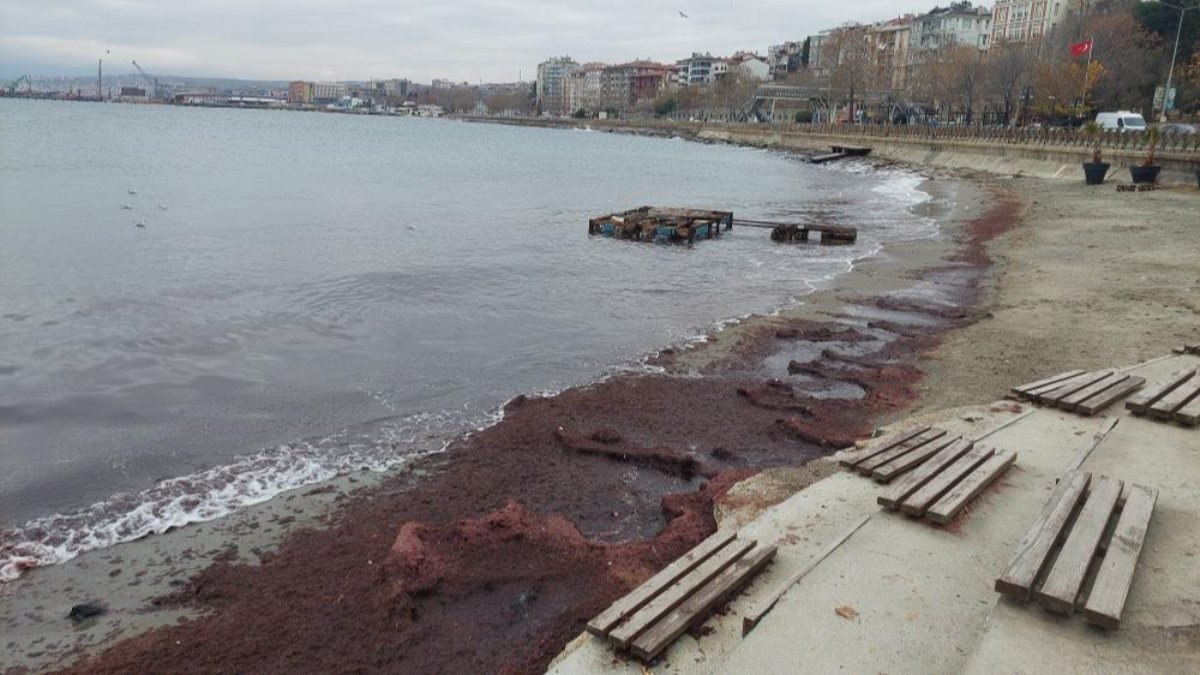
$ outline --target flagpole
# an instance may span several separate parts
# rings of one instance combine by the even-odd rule
[[[1088,58],[1085,67],[1085,74],[1080,99],[1080,104],[1085,103],[1088,79],[1090,72],[1090,66],[1092,59],[1092,55],[1095,48],[1094,37],[1089,35]],[[1078,117],[1078,107],[1077,105],[1075,117]]]

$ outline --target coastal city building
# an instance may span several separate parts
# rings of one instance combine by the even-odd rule
[[[347,87],[345,83],[339,82],[317,82],[312,84],[312,102],[323,103],[330,103],[335,102],[347,95]]]
[[[608,66],[603,63],[586,63],[571,74],[564,83],[567,109],[573,112],[581,110],[588,111],[599,111],[602,107],[602,82],[603,72]]]
[[[677,61],[674,82],[680,86],[689,86],[707,84],[713,82],[719,70],[723,71],[724,65],[719,58],[715,57],[710,53],[698,53],[693,53],[691,57]]]
[[[566,95],[566,83],[573,73],[579,69],[580,65],[569,56],[553,57],[537,65],[536,100],[539,109],[544,113],[563,115],[570,112]]]
[[[868,30],[869,47],[873,56],[874,81],[879,88],[898,90],[904,88],[908,84],[909,62],[909,48],[913,24],[912,14],[872,25]]]
[[[736,71],[749,78],[762,81],[771,79],[771,69],[767,59],[749,52],[737,52],[725,60],[726,72]]]
[[[287,94],[287,99],[289,103],[297,105],[310,104],[313,100],[313,84],[305,81],[293,81],[289,83]]]
[[[923,52],[934,52],[952,45],[971,45],[985,52],[990,46],[992,31],[992,11],[985,7],[973,7],[971,2],[953,2],[948,8],[936,7],[931,11],[912,20],[912,34],[910,38],[910,51],[918,55]]]
[[[771,78],[777,80],[784,79],[788,74],[798,72],[805,66],[806,41],[788,41],[783,43],[769,46],[767,57]]]
[[[623,109],[640,101],[651,100],[670,83],[675,66],[641,60],[605,67],[601,74],[601,98],[605,108]]]
[[[1092,4],[1087,0],[1080,0],[1073,2],[1066,0],[996,0],[993,10],[992,33],[992,41],[1023,42],[1034,42],[1052,33],[1063,20],[1070,9]]]

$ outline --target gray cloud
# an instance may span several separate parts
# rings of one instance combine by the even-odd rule
[[[148,0],[7,0],[0,7],[0,62],[53,64],[75,72],[88,67],[104,54],[116,73],[133,58],[154,73],[275,79],[353,79],[405,77],[420,81],[441,78],[476,81],[512,81],[521,73],[532,80],[535,64],[549,56],[568,54],[581,61],[622,61],[642,57],[669,62],[699,50],[721,54],[744,48],[764,53],[768,44],[795,39],[844,22],[885,19],[917,8],[900,8],[895,0],[864,0],[842,4],[804,0],[678,0],[662,1],[608,0],[604,2],[529,0]]]

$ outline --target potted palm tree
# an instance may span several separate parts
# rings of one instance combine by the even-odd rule
[[[1093,119],[1083,125],[1082,130],[1089,143],[1093,146],[1092,161],[1083,163],[1082,167],[1084,172],[1086,185],[1102,185],[1111,165],[1103,161],[1102,152],[1098,140],[1101,129],[1100,125]]]
[[[1155,164],[1155,150],[1160,137],[1160,130],[1156,127],[1149,127],[1146,131],[1144,137],[1148,144],[1148,149],[1145,161],[1139,166],[1133,166],[1129,167],[1133,184],[1152,184],[1156,182],[1161,169],[1160,165]]]

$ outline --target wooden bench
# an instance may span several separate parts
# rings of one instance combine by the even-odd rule
[[[1088,489],[1092,481],[1089,472],[1071,471],[1061,479],[1045,505],[1021,541],[1011,562],[995,582],[995,590],[1011,600],[1024,602],[1034,599],[1048,611],[1069,614],[1082,607],[1085,621],[1109,629],[1118,628],[1157,496],[1157,490],[1137,485],[1125,486],[1122,481],[1108,478],[1098,480]],[[1122,491],[1127,488],[1128,496],[1122,501]],[[1115,527],[1111,524],[1118,513]],[[1089,589],[1086,581],[1093,578]]]
[[[1192,367],[1180,370],[1153,384],[1145,390],[1127,401],[1125,407],[1135,414],[1166,420],[1172,420],[1188,426],[1200,426],[1200,369]]]
[[[1145,379],[1111,369],[1095,371],[1085,371],[1075,370],[1063,372],[1051,377],[1015,387],[1010,391],[1013,396],[1087,416],[1092,416],[1116,402],[1140,389],[1145,383]]]
[[[619,648],[628,650],[646,660],[654,658],[692,625],[704,619],[712,610],[770,562],[776,553],[775,546],[756,547],[756,541],[738,539],[734,532],[716,533],[636,588],[589,622],[586,629],[589,633],[609,640]]]

